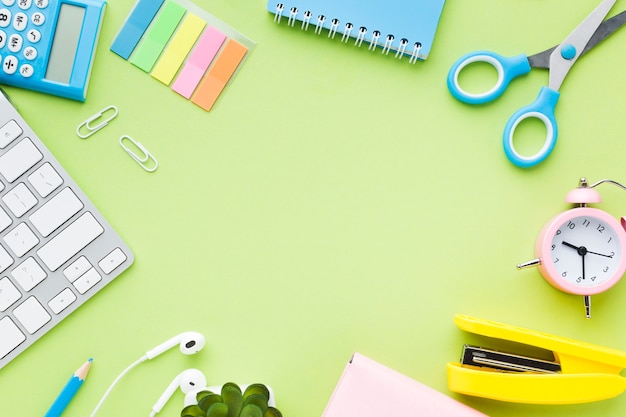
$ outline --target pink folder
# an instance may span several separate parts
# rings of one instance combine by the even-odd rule
[[[347,365],[321,417],[457,417],[489,417],[437,391],[358,353],[354,353],[350,361]]]

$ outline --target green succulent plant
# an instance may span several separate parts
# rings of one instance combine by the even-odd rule
[[[219,394],[207,390],[201,391],[196,395],[197,404],[188,406],[183,409],[181,413],[181,417],[283,417],[279,410],[268,405],[270,393],[267,387],[262,384],[255,384],[249,385],[243,393],[241,389],[236,383],[229,382],[223,385]]]

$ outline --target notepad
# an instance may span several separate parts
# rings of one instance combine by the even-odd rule
[[[345,368],[337,385],[321,417],[380,417],[384,416],[403,417],[434,417],[438,416],[469,417],[487,417],[487,416],[454,399],[384,365],[358,353],[354,353],[350,361]]]
[[[187,0],[138,0],[113,42],[110,49],[115,53],[183,97],[207,111],[211,110],[220,95],[239,69],[255,44],[252,40],[199,7]]]
[[[301,29],[323,34],[330,38],[339,38],[344,42],[352,42],[357,46],[367,45],[370,50],[382,49],[383,54],[388,55],[391,51],[397,59],[408,55],[410,64],[420,60],[425,60],[429,55],[442,12],[445,0],[288,0],[284,2],[280,0],[268,0],[267,10],[275,15],[274,21],[278,23],[286,21],[288,25],[296,26],[296,20]]]

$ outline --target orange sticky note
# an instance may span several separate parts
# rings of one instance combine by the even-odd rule
[[[195,104],[201,107],[207,111],[209,111],[241,62],[248,50],[245,46],[232,39],[229,39],[222,51],[209,71],[199,84],[191,100]]]

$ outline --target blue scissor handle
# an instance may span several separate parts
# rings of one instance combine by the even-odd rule
[[[469,104],[482,104],[496,99],[505,91],[511,80],[521,75],[527,74],[531,68],[526,55],[522,54],[511,57],[505,57],[490,51],[476,51],[463,56],[453,64],[448,74],[447,82],[449,90],[456,99]],[[491,65],[498,71],[498,79],[495,85],[488,91],[481,93],[470,93],[462,89],[459,84],[458,79],[460,72],[468,65],[476,62],[483,62]]]
[[[556,104],[560,95],[559,92],[548,87],[542,87],[537,97],[533,103],[520,109],[511,116],[505,127],[503,137],[503,144],[505,153],[508,159],[514,164],[520,167],[525,168],[531,167],[540,163],[551,153],[556,143],[558,133],[557,124],[554,114]],[[528,118],[536,118],[542,121],[546,127],[546,138],[542,147],[535,155],[529,156],[523,156],[516,151],[513,142],[513,137],[515,130],[521,121]]]

